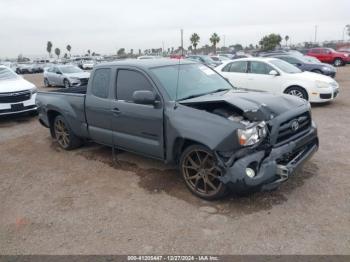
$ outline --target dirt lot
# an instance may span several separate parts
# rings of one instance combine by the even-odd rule
[[[191,195],[187,190],[175,170],[161,163],[127,153],[118,153],[118,161],[113,163],[110,148],[90,144],[72,152],[65,152],[51,141],[48,130],[44,128],[32,117],[0,118],[0,254],[161,254],[204,254],[350,254],[350,138],[348,129],[350,121],[350,66],[339,69],[337,79],[341,86],[341,94],[335,103],[313,107],[313,116],[318,125],[321,145],[320,150],[305,167],[276,191],[257,193],[248,197],[232,197],[216,202],[205,202]],[[42,75],[26,75],[27,79],[41,87]]]

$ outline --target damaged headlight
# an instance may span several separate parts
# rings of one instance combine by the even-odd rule
[[[246,129],[238,129],[237,132],[239,144],[242,146],[250,146],[255,144],[259,142],[264,138],[266,137],[267,131],[266,127],[266,123],[264,121]]]

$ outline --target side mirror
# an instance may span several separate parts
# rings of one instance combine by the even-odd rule
[[[269,73],[269,75],[276,76],[280,75],[279,74],[276,70],[271,70]]]
[[[61,75],[62,75],[62,73],[58,71],[57,70],[56,74]]]
[[[150,105],[155,105],[157,101],[156,93],[155,95],[153,92],[146,90],[140,90],[134,92],[132,98],[133,98],[133,102],[137,104]]]

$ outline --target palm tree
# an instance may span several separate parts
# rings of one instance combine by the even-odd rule
[[[53,46],[51,41],[48,41],[47,44],[46,50],[49,54],[49,57],[51,57],[52,47]]]
[[[286,47],[289,39],[289,36],[287,34],[285,37]]]
[[[61,52],[59,48],[55,48],[55,53],[59,59],[59,57]]]
[[[210,40],[210,41],[212,44],[214,50],[214,54],[216,54],[216,45],[220,42],[220,38],[217,33],[213,33],[209,40]]]
[[[196,33],[193,33],[190,38],[190,40],[194,48],[194,52],[196,53],[196,49],[198,44],[200,40],[200,36]]]
[[[71,56],[71,45],[68,44],[66,47],[66,48],[69,53],[70,58]]]

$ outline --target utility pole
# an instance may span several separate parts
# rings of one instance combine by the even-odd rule
[[[317,35],[318,25],[315,25],[315,35],[314,42],[316,45],[317,39]]]
[[[183,29],[181,29],[181,53],[182,57],[184,54],[183,41]]]
[[[343,28],[342,41],[343,42],[345,42],[345,33],[349,26],[350,29],[350,24],[348,25],[347,25]]]

